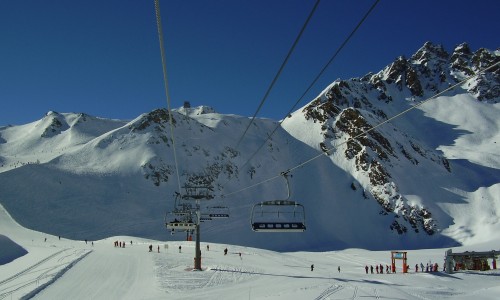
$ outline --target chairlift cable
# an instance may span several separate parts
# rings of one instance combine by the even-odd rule
[[[241,169],[245,167],[266,144],[271,138],[278,129],[291,113],[295,110],[297,106],[309,92],[312,88],[335,59],[338,55],[343,49],[361,26],[379,2],[381,0],[376,0],[358,23],[357,25],[351,32],[344,41],[337,49],[333,55],[320,71],[303,93],[297,100],[291,108],[279,123],[274,127],[273,131],[269,134],[267,138],[259,147],[246,161],[240,168]],[[225,186],[231,179],[222,185]],[[241,141],[243,137],[239,140]]]
[[[405,114],[438,97],[451,90],[452,90],[468,81],[481,73],[488,71],[493,68],[500,64],[500,60],[498,62],[488,67],[483,69],[472,75],[467,77],[454,85],[449,87],[442,91],[416,104],[392,117],[353,137],[348,138],[346,141],[342,142],[335,146],[328,149],[322,153],[315,156],[293,167],[289,168],[286,172],[289,172],[299,168],[315,160],[320,157],[328,154],[328,153],[341,146],[364,135],[389,122],[400,117]],[[227,196],[232,195],[246,190],[263,184],[278,178],[283,174],[280,174],[243,188],[224,195]]]
[[[301,37],[319,4],[320,0],[317,0],[313,8],[305,22],[302,27],[300,31],[288,53],[281,65],[278,71],[267,90],[258,107],[249,123],[238,141],[236,145],[236,149],[237,149],[245,136],[250,127],[253,123],[258,113],[267,99],[267,98],[282,72],[293,52]]]
[[[169,117],[170,133],[172,141],[172,145],[176,172],[178,187],[179,192],[181,192],[180,180],[178,163],[176,151],[175,140],[173,128],[173,118],[171,110],[171,104],[169,92],[168,80],[166,64],[166,58],[164,44],[162,27],[160,11],[159,0],[154,0],[156,20],[158,33],[161,54],[163,77],[164,85],[165,89],[165,93],[167,104],[168,115]]]

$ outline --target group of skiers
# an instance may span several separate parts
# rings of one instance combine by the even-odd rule
[[[425,268],[425,272],[437,272],[438,270],[438,265],[437,263],[431,264],[433,263],[427,263],[426,267]],[[424,266],[421,262],[420,265],[420,272],[424,272]],[[415,266],[415,272],[418,273],[419,271],[419,266],[417,263]]]
[[[381,263],[380,265],[376,265],[375,269],[372,264],[369,268],[366,264],[365,267],[365,271],[367,275],[369,273],[369,269],[371,274],[374,274],[374,268],[377,274],[383,274],[384,272],[384,267]],[[387,265],[386,264],[385,269],[386,274],[392,273],[391,272],[391,270],[389,266]]]
[[[149,252],[152,252],[153,250],[153,246],[151,243],[149,246]],[[160,247],[158,244],[157,248],[157,252],[160,253]]]
[[[424,266],[421,262],[420,265],[418,264],[415,265],[415,271],[416,273],[421,272],[437,272],[438,270],[438,264],[436,263],[433,264],[428,262],[424,270]],[[372,265],[369,268],[366,264],[365,267],[365,271],[367,275],[369,273],[374,274],[374,268],[377,274],[383,274],[384,272],[384,267],[381,263],[380,265],[376,265],[375,269]],[[391,272],[391,268],[387,265],[386,264],[385,269],[386,274],[390,274]],[[410,270],[410,266],[407,266],[407,270]]]
[[[114,243],[114,247],[125,248],[125,244],[127,243],[120,241],[115,241]],[[130,243],[132,246],[132,241]]]
[[[125,248],[125,242],[115,241],[114,244],[115,247],[124,248]],[[153,246],[151,243],[148,247],[149,252],[153,252]],[[178,249],[179,253],[182,253],[182,246],[180,245],[179,244]],[[225,256],[226,255],[228,254],[228,250],[226,247],[223,251]],[[210,251],[210,247],[207,243],[206,247],[207,251]],[[241,260],[242,258],[242,254],[241,252],[237,252]],[[168,250],[168,244],[165,244],[164,246],[165,250]],[[158,247],[156,249],[159,254],[160,252],[160,246],[156,246]],[[130,245],[132,245],[132,241],[130,241]],[[200,254],[201,256],[201,252],[200,250]]]

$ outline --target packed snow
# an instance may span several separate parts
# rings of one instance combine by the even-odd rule
[[[500,270],[478,271],[461,271],[450,274],[442,272],[443,259],[446,249],[435,249],[408,251],[409,274],[402,274],[402,261],[396,261],[396,273],[387,274],[386,269],[390,262],[390,251],[369,251],[361,249],[350,249],[326,252],[279,252],[227,244],[202,243],[202,271],[193,270],[193,262],[195,242],[191,241],[178,242],[150,240],[127,236],[111,237],[96,241],[74,241],[26,229],[17,224],[4,209],[0,206],[0,233],[10,240],[0,239],[0,263],[5,253],[13,249],[19,256],[14,260],[0,265],[0,299],[239,299],[448,299],[498,299],[500,288],[498,281]],[[488,243],[459,248],[453,248],[453,252],[491,250],[500,244],[490,239]],[[439,272],[415,272],[413,265],[421,263],[425,265],[439,263]],[[364,267],[383,265],[383,274],[366,272]],[[115,241],[126,246],[116,247]],[[225,256],[224,249],[229,249]]]

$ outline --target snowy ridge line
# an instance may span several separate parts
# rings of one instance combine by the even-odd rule
[[[407,113],[436,98],[442,95],[447,92],[452,90],[461,85],[480,74],[489,70],[495,67],[500,64],[500,61],[484,69],[480,70],[476,73],[470,76],[440,92],[418,103],[388,119],[353,137],[348,138],[347,140],[333,147],[327,149],[322,153],[302,163],[287,170],[289,172],[299,168],[324,155],[328,155],[330,151],[337,149],[341,146],[348,143],[348,142],[359,138],[374,130],[379,127],[396,119]]]
[[[13,280],[30,271],[48,261],[54,257],[65,251],[70,249],[71,248],[66,248],[64,249],[59,251],[49,256],[33,265],[4,280],[0,281],[0,286],[5,284]]]
[[[287,173],[300,168],[325,155],[329,155],[330,152],[351,141],[359,138],[365,135],[379,127],[396,119],[407,113],[436,98],[442,95],[447,92],[452,90],[461,85],[480,74],[490,70],[500,64],[500,61],[486,68],[480,70],[472,75],[469,76],[459,82],[436,94],[422,101],[399,113],[376,125],[365,131],[364,131],[353,137],[351,137],[337,145],[327,149],[319,154],[314,156],[307,160],[282,172],[283,173]],[[225,197],[232,195],[263,184],[271,181],[281,177],[281,173],[274,176],[251,185],[235,191],[222,195]]]
[[[46,283],[41,285],[41,286],[32,291],[28,294],[20,298],[20,299],[24,300],[25,299],[30,299],[37,295],[40,292],[53,283],[62,276],[77,263],[79,262],[92,252],[94,252],[91,250],[86,253],[80,257],[70,263],[64,268],[53,276],[53,278]]]

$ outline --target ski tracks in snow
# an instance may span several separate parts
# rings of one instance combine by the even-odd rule
[[[329,297],[335,295],[335,299],[348,299],[354,300],[360,298],[368,297],[371,298],[380,299],[379,291],[377,289],[373,289],[373,293],[369,293],[364,289],[360,288],[356,285],[352,285],[348,284],[346,285],[342,285],[332,284],[313,300],[321,300],[334,299]],[[351,294],[350,290],[352,290],[352,296],[348,296]]]
[[[175,265],[166,263],[156,271],[158,278],[162,278],[160,284],[165,291],[190,291],[194,289],[216,287],[241,281],[253,276],[255,276],[253,272],[234,266],[214,266],[202,271],[187,269],[180,265]]]
[[[325,290],[317,297],[313,300],[323,300],[328,299],[328,297],[344,289],[345,287],[346,286],[338,285],[332,285]]]
[[[9,296],[12,297],[17,292],[22,292],[23,289],[31,286],[30,290],[33,290],[32,286],[35,285],[38,287],[34,290],[40,290],[59,276],[63,273],[75,262],[84,257],[91,252],[90,250],[76,249],[68,252],[69,248],[65,248],[48,256],[23,270],[1,281],[0,282],[0,299],[3,299]],[[57,264],[54,264],[54,260],[56,260]]]

